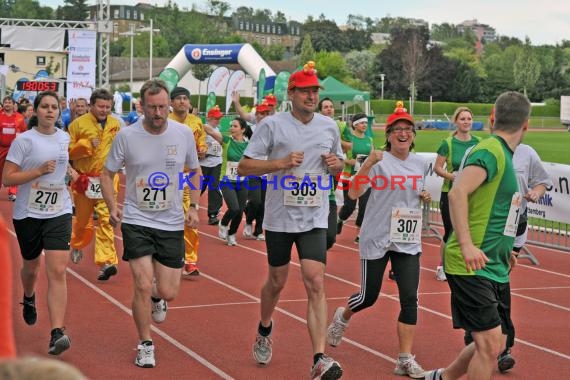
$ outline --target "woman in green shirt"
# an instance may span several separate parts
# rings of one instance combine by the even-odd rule
[[[443,256],[443,249],[452,231],[452,227],[448,202],[448,194],[457,175],[463,157],[467,149],[475,145],[480,141],[479,137],[471,135],[471,131],[473,122],[473,115],[471,110],[466,107],[458,107],[455,112],[452,119],[457,129],[451,135],[442,141],[438,149],[434,170],[436,174],[444,179],[441,191],[440,203],[440,207],[444,229],[443,241],[441,247],[441,259]],[[446,281],[442,260],[436,268],[436,279],[440,281]]]
[[[352,176],[359,170],[361,165],[371,152],[373,147],[373,138],[365,135],[368,124],[368,117],[363,113],[356,113],[352,119],[352,137],[351,135],[352,148],[347,153],[347,159],[345,162],[345,171]],[[341,233],[344,222],[351,216],[355,209],[357,200],[353,200],[348,197],[348,189],[344,189],[344,203],[339,212],[337,227],[337,234]],[[370,188],[358,199],[358,211],[355,223],[359,231],[363,219],[367,201],[370,195]],[[359,243],[359,234],[355,239],[355,243]]]
[[[233,246],[237,245],[236,233],[241,222],[247,199],[248,189],[245,185],[246,177],[239,177],[237,174],[237,166],[247,146],[252,133],[251,129],[244,119],[237,117],[231,122],[230,129],[230,136],[223,135],[219,132],[206,125],[204,127],[205,131],[222,145],[222,164],[220,176],[220,189],[227,206],[227,210],[220,221],[218,234],[220,238],[226,240],[228,245]]]

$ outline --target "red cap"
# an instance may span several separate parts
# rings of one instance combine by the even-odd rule
[[[288,90],[291,90],[295,88],[299,88],[318,87],[323,88],[319,83],[318,78],[316,74],[317,72],[315,68],[315,62],[310,61],[302,67],[303,69],[295,72],[289,77],[288,86]]]
[[[223,115],[220,110],[218,105],[216,105],[210,109],[207,113],[207,118],[215,118],[217,119],[222,118]]]
[[[256,106],[256,113],[268,112],[270,111],[269,102],[266,101],[266,99]]]
[[[277,100],[276,96],[272,94],[268,94],[264,99],[264,102],[266,102],[268,106],[274,106],[277,104]]]
[[[409,121],[412,125],[415,125],[415,121],[411,115],[407,113],[407,110],[403,107],[403,103],[402,101],[398,101],[394,113],[393,113],[387,117],[386,123],[386,127],[393,125],[396,121],[401,120],[405,120]]]

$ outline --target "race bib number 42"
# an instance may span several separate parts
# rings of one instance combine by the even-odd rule
[[[390,237],[390,241],[394,243],[421,243],[422,223],[422,209],[402,208],[393,207],[391,216]]]
[[[136,188],[137,204],[140,210],[145,211],[162,211],[171,208],[174,197],[174,186],[172,182],[168,183],[165,187],[153,187],[148,184],[148,177],[137,177],[136,182]]]
[[[86,190],[85,191],[85,196],[90,199],[103,199],[102,193],[101,191],[100,178],[98,177],[88,177],[88,186]]]
[[[28,200],[28,209],[31,211],[46,214],[55,214],[59,212],[63,209],[64,184],[56,184],[45,182],[34,182],[31,187]]]

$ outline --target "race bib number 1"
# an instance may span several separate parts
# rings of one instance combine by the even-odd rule
[[[88,181],[89,181],[88,187],[85,192],[85,196],[90,199],[103,199],[103,198],[101,190],[100,179],[99,177],[88,177]]]
[[[228,180],[235,181],[237,181],[238,172],[237,171],[239,162],[227,161],[226,166],[226,172],[225,174]]]
[[[34,182],[31,187],[28,200],[28,210],[35,212],[49,214],[55,214],[59,212],[63,209],[64,184],[56,184],[45,182]]]
[[[402,208],[393,207],[392,209],[390,233],[390,241],[394,243],[421,243],[422,223],[422,209]]]
[[[518,227],[518,223],[520,215],[520,208],[522,201],[522,194],[519,192],[515,192],[513,195],[503,234],[506,236],[515,237]]]
[[[163,211],[171,208],[174,197],[174,185],[171,181],[164,187],[153,187],[148,184],[148,177],[137,177],[136,182],[136,188],[137,204],[140,210],[145,211]]]

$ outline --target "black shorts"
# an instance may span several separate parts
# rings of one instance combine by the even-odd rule
[[[184,238],[184,231],[168,231],[137,225],[122,223],[121,227],[124,249],[122,259],[126,261],[146,256],[151,255],[153,259],[165,266],[176,269],[184,267],[184,255],[185,251]]]
[[[20,248],[21,254],[24,260],[34,260],[41,254],[42,250],[57,250],[66,251],[70,249],[70,245],[72,226],[72,214],[64,214],[57,217],[45,219],[33,218],[29,217],[19,220],[13,220],[13,223]]]
[[[510,313],[506,307],[510,307],[510,301],[507,306],[503,299],[507,294],[510,296],[509,283],[504,284],[493,281],[480,276],[472,276],[452,275],[446,273],[447,278],[451,293],[451,308],[453,324],[453,328],[476,332],[490,330],[500,325],[503,319],[501,314]]]
[[[306,259],[321,262],[326,264],[326,235],[327,229],[323,228],[315,228],[309,231],[297,233],[279,232],[270,231],[266,230],[266,238],[267,256],[269,265],[275,267],[286,265],[291,261],[291,252],[293,244],[296,246],[300,260]]]

